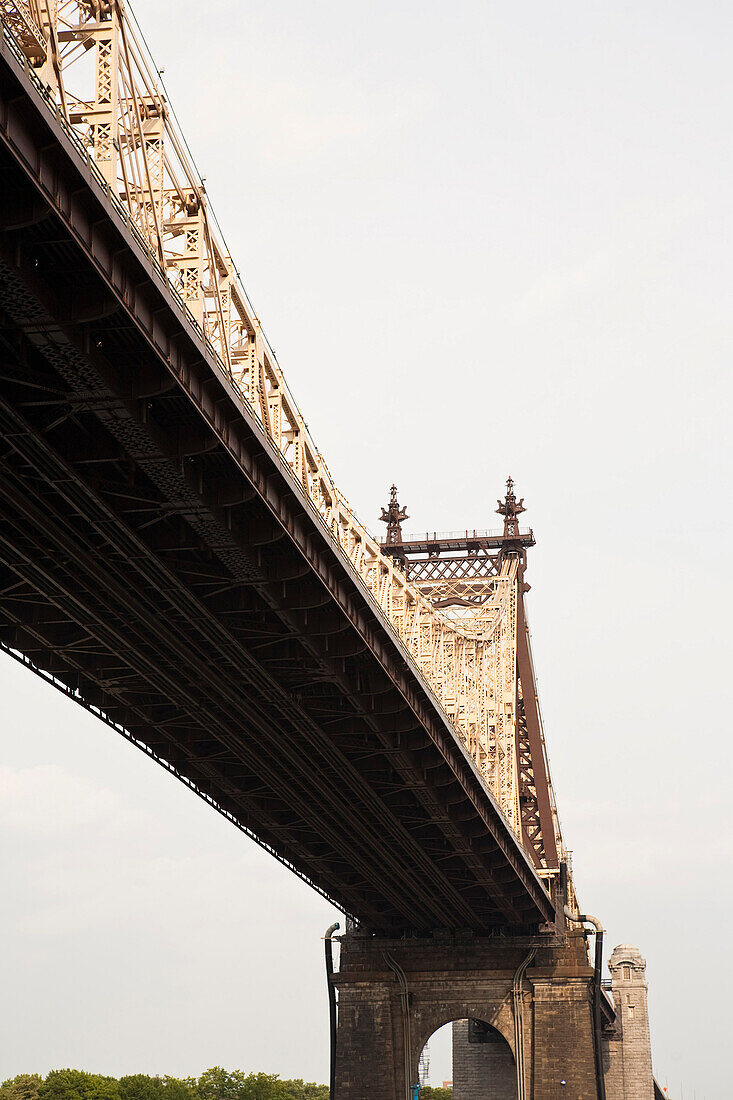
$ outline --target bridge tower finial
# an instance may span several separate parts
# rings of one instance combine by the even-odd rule
[[[496,512],[504,517],[504,530],[503,534],[505,539],[519,539],[519,515],[525,511],[522,497],[517,501],[514,491],[514,482],[511,475],[507,479],[505,501],[497,500],[498,506]]]
[[[380,520],[387,524],[386,546],[400,544],[403,540],[401,526],[402,521],[409,518],[405,507],[400,507],[397,497],[397,486],[393,484],[390,491],[390,500],[387,509],[383,508]]]

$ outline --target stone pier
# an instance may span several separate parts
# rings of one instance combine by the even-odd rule
[[[592,992],[593,975],[582,930],[574,929],[564,933],[519,937],[482,937],[451,935],[395,940],[387,940],[351,931],[341,939],[340,969],[335,978],[339,996],[339,1016],[336,1053],[336,1100],[408,1100],[410,1086],[418,1081],[418,1059],[426,1041],[441,1025],[457,1020],[475,1021],[473,1038],[467,1030],[466,1047],[477,1051],[473,1066],[466,1064],[469,1076],[482,1060],[498,1069],[482,1093],[474,1093],[485,1100],[595,1100],[597,1093],[593,1038]],[[529,963],[515,995],[515,974],[530,956]],[[525,1070],[517,1074],[517,1057]]]

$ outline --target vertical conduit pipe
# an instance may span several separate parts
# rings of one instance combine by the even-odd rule
[[[330,1041],[330,1071],[329,1092],[330,1100],[335,1100],[335,1064],[336,1042],[337,1013],[336,1002],[336,992],[333,980],[333,951],[332,936],[340,927],[340,922],[334,922],[325,932],[325,953],[328,993],[329,1005]]]
[[[524,1050],[524,1033],[522,1007],[522,984],[526,970],[536,955],[537,948],[532,948],[526,957],[516,970],[513,982],[513,1004],[515,1048],[515,1062],[517,1078],[517,1100],[526,1100]]]
[[[413,1090],[410,1079],[411,1074],[412,1056],[410,1020],[409,1012],[410,1008],[408,987],[406,977],[403,969],[388,953],[384,952],[384,959],[400,981],[403,1022],[404,1068],[405,1090],[405,1100],[413,1100]]]
[[[584,924],[589,923],[593,925],[595,930],[594,991],[593,1001],[594,1019],[594,1048],[596,1071],[598,1100],[606,1100],[605,1082],[603,1067],[601,1017],[601,982],[602,972],[603,928],[601,922],[595,917],[585,914],[574,914],[566,905],[563,910],[566,918],[576,923]]]

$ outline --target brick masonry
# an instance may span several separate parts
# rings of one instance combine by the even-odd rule
[[[339,1019],[336,1058],[336,1095],[339,1100],[406,1100],[406,1084],[417,1081],[419,1054],[430,1035],[446,1022],[473,1018],[484,1021],[499,1034],[515,1061],[515,1028],[512,991],[514,974],[533,947],[537,951],[524,979],[519,1004],[524,1033],[525,1100],[596,1100],[592,1021],[592,972],[582,931],[526,937],[480,937],[452,935],[422,939],[386,940],[351,931],[341,938],[340,968],[335,980],[339,994]],[[504,1100],[504,1093],[485,1092],[483,1100]],[[400,972],[405,975],[406,998]]]

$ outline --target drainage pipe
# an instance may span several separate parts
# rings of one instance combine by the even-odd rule
[[[330,1100],[335,1100],[335,1065],[336,1043],[337,1012],[336,1001],[336,991],[333,979],[334,970],[333,965],[333,949],[332,936],[340,927],[340,922],[334,922],[325,932],[325,953],[328,993],[329,1005],[330,1041],[330,1075],[329,1092]]]
[[[526,1100],[524,1053],[524,1034],[522,1004],[522,984],[526,970],[536,955],[537,947],[531,949],[529,953],[517,969],[514,975],[513,986],[513,1001],[515,1052],[515,1061],[517,1077],[517,1094],[518,1100]]]
[[[603,1068],[601,1018],[601,988],[602,966],[603,938],[604,931],[601,922],[595,917],[585,914],[574,914],[566,905],[563,912],[567,919],[576,923],[594,925],[595,936],[594,994],[593,998],[594,1020],[594,1048],[596,1071],[598,1100],[606,1100],[605,1084]]]
[[[397,977],[400,983],[403,1020],[404,1073],[405,1091],[405,1100],[413,1100],[414,1093],[410,1078],[411,1074],[412,1058],[409,991],[405,974],[402,968],[388,953],[383,952],[385,960]]]

